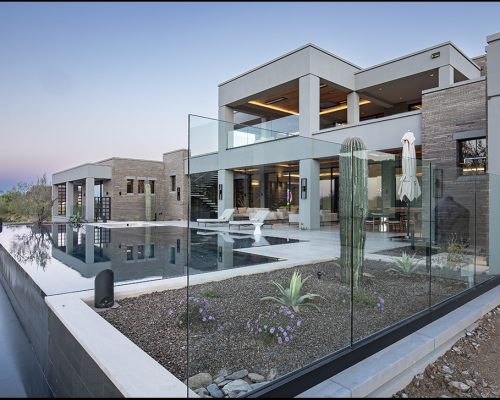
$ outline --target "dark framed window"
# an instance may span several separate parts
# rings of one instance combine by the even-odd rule
[[[62,184],[58,185],[58,195],[57,199],[58,203],[58,215],[66,215],[66,184]]]
[[[133,256],[133,246],[126,246],[126,257],[127,261],[130,261],[134,259]]]
[[[145,257],[144,249],[144,245],[138,245],[137,248],[137,259],[144,259]]]
[[[149,258],[154,258],[155,256],[155,246],[154,244],[150,244],[150,247]]]
[[[134,180],[132,179],[127,179],[127,194],[133,194],[133,184]]]
[[[151,180],[149,181],[151,190],[151,194],[154,194],[155,192],[155,181],[153,180]]]
[[[138,193],[140,194],[144,194],[145,190],[145,180],[138,180]]]
[[[174,175],[172,176],[170,176],[170,181],[171,191],[174,192],[176,191],[176,176]]]
[[[487,155],[487,146],[486,137],[481,138],[467,139],[458,141],[458,166],[462,174],[462,175],[481,174],[486,173]]]

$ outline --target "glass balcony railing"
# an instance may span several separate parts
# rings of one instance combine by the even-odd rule
[[[202,189],[196,189],[196,205],[201,209],[201,193],[211,201],[212,207],[207,228],[198,222],[198,215],[192,215],[190,225],[200,236],[213,239],[198,242],[198,246],[218,256],[211,276],[200,277],[198,258],[189,257],[188,265],[187,312],[191,317],[188,323],[187,376],[209,373],[225,395],[243,394],[255,396],[278,390],[280,384],[304,390],[305,375],[310,387],[321,382],[314,368],[333,363],[345,354],[383,335],[388,335],[448,304],[457,303],[475,288],[484,288],[499,280],[500,256],[492,245],[500,223],[497,197],[500,193],[500,177],[486,173],[470,174],[464,181],[462,169],[373,150],[358,149],[301,136],[298,149],[268,146],[248,147],[245,160],[255,160],[253,165],[246,164],[227,170],[197,172],[191,176],[192,182],[202,182]],[[232,146],[254,143],[278,138],[273,131],[262,131],[254,126],[228,130],[235,139],[235,131],[242,135]],[[192,129],[189,143],[195,146],[205,139]],[[280,151],[281,161],[273,163],[265,162]],[[253,265],[241,263],[243,257],[256,257]],[[231,210],[229,219],[216,221],[227,209]],[[296,296],[284,289],[297,287]]]
[[[265,122],[255,125],[247,125],[217,120],[193,115],[189,115],[189,132],[190,138],[196,138],[196,140],[190,140],[190,153],[192,157],[217,152],[219,149],[219,143],[223,142],[223,148],[229,149],[284,138],[296,135],[298,131],[298,116],[291,116]]]

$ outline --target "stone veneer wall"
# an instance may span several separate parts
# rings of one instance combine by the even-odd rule
[[[163,161],[165,170],[164,174],[165,180],[165,190],[164,194],[166,201],[166,206],[168,219],[178,219],[187,220],[187,216],[189,199],[189,194],[188,177],[184,168],[184,161],[188,156],[188,151],[185,149],[181,149],[163,154]],[[176,190],[180,187],[180,200],[177,200],[177,191],[171,191],[171,185],[170,176],[174,175],[176,176]]]
[[[452,196],[456,201],[469,210],[470,219],[469,228],[471,242],[474,241],[474,229],[477,233],[476,238],[477,250],[487,249],[488,237],[488,179],[487,175],[461,176],[457,166],[458,150],[457,141],[453,139],[454,134],[460,132],[487,129],[486,110],[486,100],[485,79],[465,84],[456,85],[422,95],[422,159],[431,162],[433,171],[437,169],[443,169],[443,196],[439,198],[431,197],[431,209],[434,210],[435,203],[446,196]],[[424,212],[428,207],[429,199],[423,199],[423,215],[424,221],[429,221],[429,216]],[[424,171],[423,185],[428,185],[427,175]]]
[[[155,193],[152,197],[152,219],[154,219],[154,213],[157,212],[157,219],[163,219],[167,212],[162,196],[164,192],[164,167],[163,162],[159,161],[113,158],[97,164],[112,166],[112,179],[104,183],[104,196],[111,196],[111,204],[112,210],[111,219],[119,221],[122,220],[145,220],[145,194],[138,194],[138,179],[144,179],[147,181],[151,178],[156,179],[155,186]],[[134,177],[133,194],[127,194],[127,177]]]

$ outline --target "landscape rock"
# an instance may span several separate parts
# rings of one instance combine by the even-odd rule
[[[248,376],[249,379],[254,382],[257,383],[263,382],[265,380],[264,376],[261,375],[256,373],[249,373]]]
[[[445,365],[444,364],[441,368],[440,366],[440,371],[445,374],[450,374],[450,376],[453,372],[453,371],[449,366]]]
[[[231,374],[226,376],[226,379],[231,380],[236,380],[241,379],[247,376],[248,374],[248,370],[244,369],[235,372]]]
[[[227,379],[223,376],[220,376],[216,377],[213,381],[213,383],[217,384],[217,385],[222,382],[226,380]]]
[[[229,380],[223,380],[222,382],[218,383],[217,382],[217,386],[221,388],[228,384],[229,383],[233,381]]]
[[[206,388],[202,387],[195,390],[193,391],[201,397],[208,396],[209,394],[208,390]]]
[[[277,378],[278,372],[276,368],[271,368],[268,374],[267,379],[269,381],[271,381]]]
[[[469,386],[473,388],[475,388],[476,384],[473,380],[466,380],[465,383]]]
[[[216,378],[224,378],[230,374],[227,369],[221,369],[214,378],[214,382]]]
[[[198,373],[188,379],[188,387],[195,391],[200,388],[205,387],[206,387],[211,384],[212,384],[212,376],[208,373]]]
[[[248,383],[241,379],[237,379],[225,385],[222,389],[223,393],[229,396],[235,394],[237,395],[248,392],[252,390],[251,386]]]
[[[449,387],[451,391],[458,392],[466,392],[470,390],[470,386],[462,382],[456,381],[451,381],[448,383],[448,387]]]
[[[224,396],[223,392],[221,391],[217,385],[218,384],[211,384],[207,386],[207,390],[212,397],[217,398],[223,398]]]

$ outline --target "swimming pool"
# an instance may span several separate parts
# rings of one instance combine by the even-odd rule
[[[54,224],[40,227],[22,226],[6,226],[0,236],[0,243],[32,278],[46,295],[58,294],[93,289],[95,276],[104,269],[113,269],[116,286],[142,281],[162,279],[229,269],[259,264],[269,263],[283,260],[238,250],[298,242],[298,240],[251,234],[219,232],[209,230],[171,226],[132,227],[121,228],[115,227],[111,229],[87,224],[79,228],[66,224]]]

